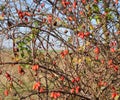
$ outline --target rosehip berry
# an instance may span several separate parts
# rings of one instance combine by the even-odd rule
[[[101,53],[100,52],[100,49],[96,46],[94,49],[94,53],[97,54]]]

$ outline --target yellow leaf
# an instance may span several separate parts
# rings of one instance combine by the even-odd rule
[[[86,57],[86,62],[91,62],[91,61],[90,57]]]
[[[88,46],[90,45],[90,42],[88,40],[85,45]]]
[[[77,60],[77,58],[73,58],[73,60],[71,61],[76,62]]]
[[[16,62],[19,61],[19,58],[16,58]]]
[[[94,29],[93,25],[90,25],[90,30],[93,30]]]
[[[78,63],[81,63],[82,60],[80,59],[78,59]]]
[[[101,23],[100,22],[100,20],[98,19],[96,19],[97,24]]]
[[[0,15],[0,20],[4,20],[4,17]]]
[[[114,100],[119,100],[120,98],[120,96],[118,95],[116,96],[115,96]]]
[[[82,51],[82,53],[85,49],[85,45],[81,46],[77,48],[78,51]]]
[[[19,57],[16,56],[14,59],[15,62],[18,62],[20,60]]]
[[[78,57],[74,58],[73,59],[73,63],[77,64],[81,63],[82,60],[77,58]]]

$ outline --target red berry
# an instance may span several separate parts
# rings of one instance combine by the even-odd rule
[[[9,93],[8,90],[5,90],[4,93],[5,96],[8,96]]]
[[[53,98],[54,96],[54,92],[51,92],[50,97]]]
[[[2,70],[0,70],[0,76],[2,74]]]
[[[98,1],[99,0],[94,0],[94,3],[97,3]]]
[[[80,87],[78,85],[75,89],[76,93],[79,93],[80,89]]]
[[[60,92],[57,92],[56,95],[58,97],[60,97],[61,93],[60,95]]]
[[[51,23],[53,18],[52,15],[48,15],[47,18],[49,25]]]
[[[69,91],[72,93],[74,93],[75,89],[73,88]]]
[[[104,60],[101,60],[101,63],[104,64]]]
[[[73,8],[75,9],[77,5],[77,2],[74,1],[73,4]]]
[[[118,95],[115,91],[113,94],[112,92],[111,98],[113,99]]]
[[[75,79],[77,83],[78,82],[80,81],[80,77],[76,77]]]
[[[11,78],[10,74],[6,72],[5,75],[5,76],[10,82]]]
[[[43,2],[41,5],[41,7],[42,9],[45,5]]]
[[[113,64],[113,60],[112,59],[108,61],[108,65],[112,65]]]
[[[65,77],[64,79],[64,76],[61,76],[60,79],[62,81],[64,81]]]
[[[37,71],[39,69],[39,65],[33,65],[32,68],[32,70]]]
[[[82,11],[79,12],[80,15],[84,15],[84,12]]]
[[[86,37],[90,35],[90,32],[86,32],[85,35]]]
[[[82,3],[85,4],[86,4],[86,0],[82,0]]]
[[[113,68],[115,72],[117,72],[119,67],[118,66],[114,66]]]
[[[78,34],[78,38],[79,37],[82,39],[84,39],[85,35],[83,32],[79,32]]]
[[[41,87],[39,91],[40,93],[43,92],[44,92],[44,88]]]
[[[67,50],[62,51],[64,52],[64,55],[66,55],[70,52]]]
[[[71,80],[72,82],[73,83],[77,80],[73,79]]]
[[[98,60],[98,55],[97,56],[96,54],[95,59]]]
[[[110,52],[114,53],[115,52],[115,48],[111,47],[113,48],[110,48]]]
[[[107,84],[107,82],[101,81],[98,83],[98,86],[106,86]]]
[[[100,52],[100,49],[96,46],[94,49],[94,53],[97,54],[101,53]]]
[[[40,82],[36,82],[33,86],[33,90],[38,90],[41,84]]]
[[[18,66],[18,72],[21,74],[25,74],[25,71],[20,67],[22,66]]]

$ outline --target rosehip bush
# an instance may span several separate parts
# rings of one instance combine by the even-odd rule
[[[0,0],[0,46],[1,44],[0,53],[0,98],[3,99],[38,100],[50,100],[54,99],[65,100],[120,100],[120,1],[118,0],[22,0],[12,0],[8,1]]]

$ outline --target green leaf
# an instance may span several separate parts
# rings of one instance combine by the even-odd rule
[[[96,19],[100,19],[100,16],[96,15],[93,17]]]
[[[21,55],[22,59],[24,56],[24,52],[22,52]]]
[[[34,39],[35,38],[35,34],[31,34],[30,37],[32,39]]]
[[[18,46],[21,47],[25,46],[25,42],[23,41],[22,41],[18,43]]]
[[[32,28],[32,33],[35,34],[39,33],[39,30],[35,28]]]
[[[97,4],[96,6],[94,3],[93,7],[93,11],[98,12],[99,12],[99,8]]]
[[[109,20],[113,19],[113,16],[111,14],[107,14],[107,19]]]
[[[26,65],[25,68],[30,68],[30,65]]]
[[[30,69],[30,65],[24,64],[23,67],[28,69],[29,67]]]
[[[105,8],[105,12],[110,12],[111,9],[107,8]]]
[[[5,7],[3,4],[0,8],[1,11],[3,11]]]
[[[35,27],[38,27],[38,22],[36,20],[34,23]]]

